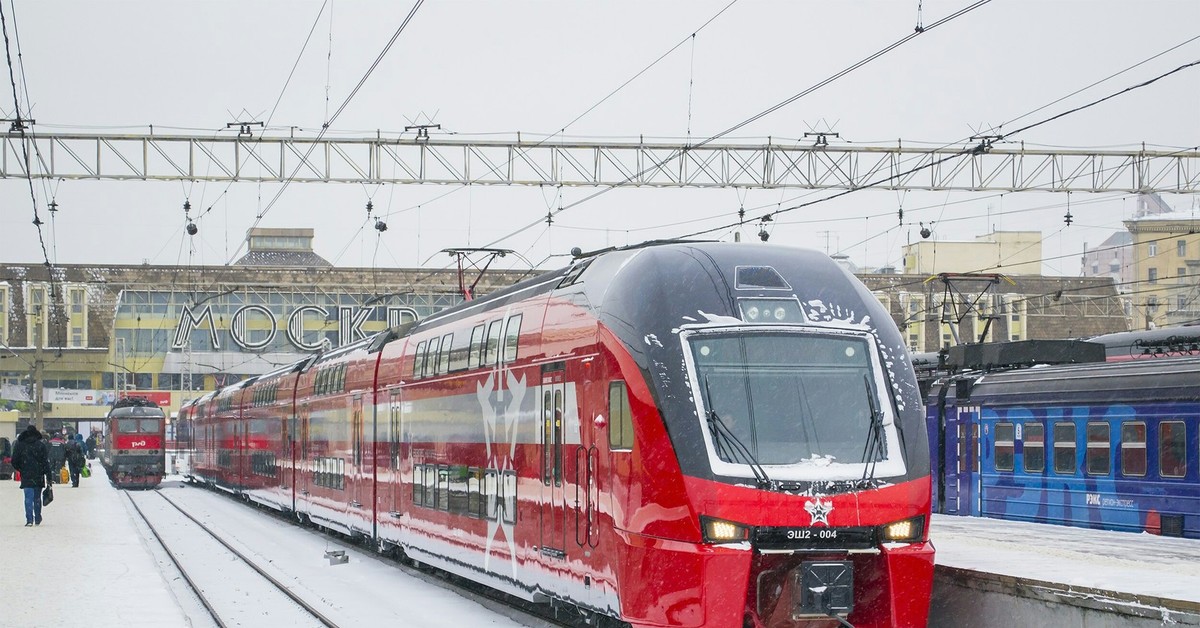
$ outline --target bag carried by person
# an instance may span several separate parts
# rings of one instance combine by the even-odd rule
[[[20,482],[21,480],[21,472],[17,469],[14,473],[13,478],[15,481]]]
[[[43,506],[49,505],[54,499],[54,495],[53,490],[51,486],[48,486],[42,490],[42,500]]]
[[[91,475],[90,464],[85,464],[81,469],[81,476],[84,478],[89,478]]]
[[[65,484],[70,481],[69,472],[65,466],[60,468],[59,478],[61,484]]]

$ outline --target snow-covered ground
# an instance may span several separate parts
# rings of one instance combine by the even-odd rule
[[[98,462],[93,462],[93,477],[82,480],[80,487],[55,486],[56,500],[44,509],[42,526],[24,528],[23,494],[15,481],[0,482],[0,628],[59,628],[84,625],[89,628],[213,626],[212,622],[141,523],[125,496],[108,482]],[[201,489],[182,486],[175,477],[164,482],[163,492],[226,537],[237,535],[235,547],[267,562],[278,577],[308,598],[326,606],[330,618],[343,626],[392,625],[418,627],[509,627],[549,625],[489,603],[469,599],[431,578],[402,569],[314,532],[281,521],[224,497]],[[346,549],[352,556],[347,564],[331,565],[325,557],[326,549]],[[259,576],[234,576],[228,569],[224,574],[231,589],[247,588],[235,579]],[[280,623],[264,616],[262,622],[242,625],[274,626]]]
[[[930,535],[936,548],[936,564],[973,570],[1115,592],[1200,603],[1200,540],[1164,537],[1152,535],[1082,529],[1055,525],[1018,522],[981,518],[934,515]]]

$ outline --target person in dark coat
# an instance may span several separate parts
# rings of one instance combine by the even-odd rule
[[[86,461],[84,451],[82,436],[77,433],[73,439],[69,440],[65,446],[66,462],[68,466],[70,479],[72,487],[78,487],[82,468]]]
[[[49,458],[51,462],[51,469],[53,473],[58,474],[60,469],[63,467],[66,459],[65,450],[66,440],[57,432],[51,433],[47,444],[49,451]]]
[[[94,459],[96,455],[95,452],[97,444],[97,436],[95,432],[92,432],[86,440],[85,445],[86,454],[88,459]]]
[[[49,449],[41,434],[34,425],[30,425],[18,437],[16,445],[13,449],[12,461],[14,468],[21,473],[21,487],[24,491],[26,526],[40,525],[42,521],[42,504],[41,495],[42,489],[53,484],[51,475],[52,468],[49,457]]]

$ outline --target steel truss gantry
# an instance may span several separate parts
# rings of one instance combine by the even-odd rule
[[[550,140],[472,141],[456,139],[375,137],[346,139],[258,136],[120,135],[10,132],[3,134],[0,178],[27,177],[22,142],[29,150],[34,178],[52,179],[283,182],[321,182],[482,185],[851,189],[870,187],[895,190],[1101,192],[1134,193],[1200,193],[1200,151],[1109,151],[1032,149],[1006,144],[934,148],[800,143],[718,144],[691,145],[661,142],[594,142]]]

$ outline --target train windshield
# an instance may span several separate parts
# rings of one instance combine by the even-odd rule
[[[117,420],[117,428],[120,433],[130,434],[131,433],[156,433],[160,430],[161,421],[157,419],[145,419],[126,418]]]
[[[895,414],[889,394],[880,394],[886,380],[875,356],[874,342],[867,334],[773,332],[757,329],[744,331],[695,334],[689,338],[696,390],[714,471],[730,475],[746,475],[756,464],[775,480],[810,481],[848,480],[869,477],[895,477],[905,471],[894,423]]]

